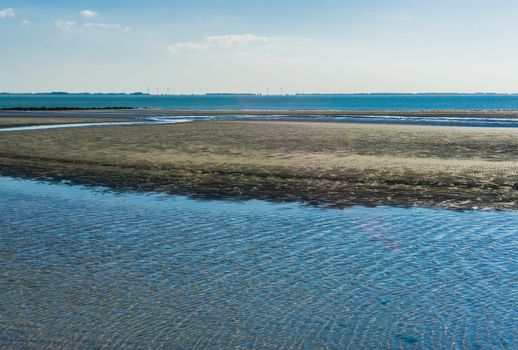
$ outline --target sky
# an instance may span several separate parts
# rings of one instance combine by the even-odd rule
[[[134,0],[72,1],[0,0],[0,91],[19,92],[67,91],[74,92],[111,92],[156,91],[182,94],[221,92],[274,93],[446,92],[518,92],[518,0],[512,0],[318,0],[262,0],[138,1]]]

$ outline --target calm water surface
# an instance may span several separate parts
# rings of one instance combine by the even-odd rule
[[[256,201],[242,202],[199,201],[165,195],[117,194],[75,186],[50,184],[0,177],[0,348],[203,348],[355,348],[518,349],[518,306],[517,302],[518,260],[518,213],[381,207],[373,208],[355,207],[344,211]]]
[[[442,110],[446,109],[467,110],[479,110],[518,109],[518,95],[431,95],[397,94],[347,95],[309,95],[287,96],[211,95],[164,96],[148,95],[98,95],[76,94],[74,95],[0,95],[0,108],[19,107],[79,107],[83,108],[98,107],[115,107],[151,108],[222,109],[290,109],[375,110]]]

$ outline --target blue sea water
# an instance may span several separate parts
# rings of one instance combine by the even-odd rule
[[[472,211],[379,207],[375,208],[355,207],[345,210],[313,208],[294,204],[277,204],[260,201],[236,202],[194,200],[158,194],[114,193],[105,190],[0,177],[0,348],[13,349],[39,348],[212,349],[244,348],[429,349],[518,349],[518,263],[518,212]]]
[[[481,94],[463,95],[454,94],[448,95],[400,94],[332,95],[263,96],[247,95],[205,95],[183,96],[129,95],[90,95],[86,94],[52,95],[0,95],[0,108],[25,107],[111,107],[115,106],[139,108],[204,109],[274,109],[357,110],[438,110],[452,109],[459,110],[485,110],[518,109],[518,95],[485,95]]]
[[[435,209],[379,207],[375,208],[355,207],[345,210],[311,208],[295,204],[277,204],[260,201],[237,202],[203,201],[157,194],[113,193],[105,190],[0,177],[0,348],[12,349],[41,348],[164,348],[249,348],[454,349],[518,349],[518,212],[469,211],[465,212]],[[458,95],[236,96],[0,95],[0,107],[109,107],[215,109],[375,109],[379,110],[470,109],[518,109],[518,96]],[[379,123],[518,127],[518,120],[511,118],[427,118],[368,116],[327,117],[315,115],[310,120]],[[252,119],[256,116],[223,116],[219,119]],[[186,118],[156,118],[157,123]],[[194,120],[212,120],[203,116]]]
[[[352,115],[318,115],[318,110],[370,110],[387,111],[392,110],[409,111],[432,110],[518,110],[518,95],[345,95],[262,96],[232,95],[176,96],[129,95],[103,95],[72,94],[68,95],[0,95],[0,108],[31,107],[65,107],[88,108],[115,107],[210,110],[218,109],[241,110],[251,110],[250,115],[190,116],[155,116],[156,122],[167,122],[187,118],[193,121],[214,120],[275,120],[364,123],[449,126],[490,127],[518,127],[518,118],[511,116],[453,116],[441,115],[426,117],[421,116],[375,115],[356,116]],[[283,110],[315,110],[315,115],[299,116],[295,115],[285,116],[281,115],[263,116],[253,115],[253,110]]]

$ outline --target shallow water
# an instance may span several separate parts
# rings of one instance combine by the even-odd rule
[[[58,124],[39,125],[25,126],[16,126],[4,128],[0,128],[0,132],[23,131],[38,130],[57,129],[70,128],[93,127],[121,126],[128,125],[147,125],[166,124],[181,123],[190,122],[193,120],[185,119],[173,119],[163,118],[163,119],[155,121],[129,122],[111,122],[89,123],[80,123]]]
[[[375,208],[356,207],[345,210],[319,209],[293,204],[275,204],[259,201],[240,202],[202,201],[156,194],[118,194],[75,186],[50,184],[0,177],[0,348],[234,348],[409,348],[465,348],[517,349],[518,212],[469,211],[465,212],[433,209],[379,207]]]
[[[493,127],[518,128],[518,118],[509,117],[505,118],[485,117],[465,117],[461,116],[457,117],[437,116],[430,117],[414,116],[383,116],[367,115],[363,116],[343,115],[338,116],[318,115],[306,115],[302,116],[292,115],[272,115],[268,116],[260,115],[234,115],[202,116],[195,116],[163,117],[157,116],[149,118],[158,121],[166,121],[175,119],[197,121],[215,121],[219,120],[242,121],[278,121],[323,122],[353,123],[374,124],[413,125],[452,126],[479,127]]]
[[[55,129],[68,128],[121,126],[128,125],[150,125],[210,121],[283,121],[316,122],[353,123],[372,124],[415,125],[450,126],[481,127],[518,128],[518,118],[506,118],[462,117],[455,118],[438,116],[430,117],[398,116],[330,116],[317,115],[297,116],[275,115],[266,116],[254,115],[233,115],[205,116],[201,115],[199,116],[158,116],[142,117],[134,116],[136,122],[118,122],[84,123],[56,124],[24,126],[0,128],[0,132],[23,131]]]

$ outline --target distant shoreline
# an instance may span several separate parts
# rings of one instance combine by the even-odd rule
[[[73,111],[94,110],[123,110],[134,109],[131,107],[93,107],[89,108],[73,107],[10,107],[6,108],[0,108],[0,110],[7,111]]]
[[[49,92],[30,92],[26,93],[14,92],[0,92],[0,96],[65,96],[69,95],[73,96],[82,95],[105,96],[169,96],[173,97],[196,96],[248,96],[271,97],[294,96],[518,96],[518,92],[507,93],[501,92],[416,92],[368,92],[346,93],[300,93],[278,94],[268,94],[253,92],[219,92],[164,94],[157,94],[141,92],[140,91],[134,92],[69,92],[51,91]]]

